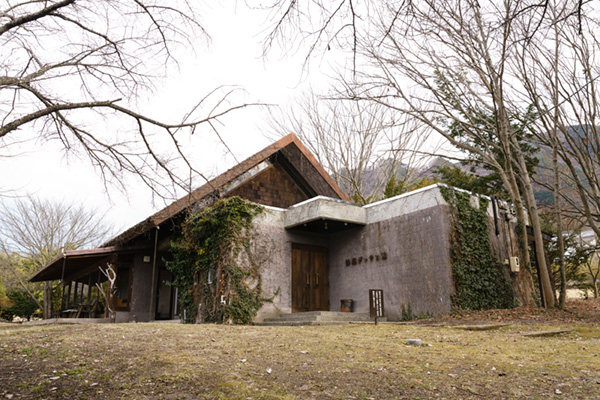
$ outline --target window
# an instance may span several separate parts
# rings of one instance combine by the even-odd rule
[[[130,307],[132,268],[130,267],[119,266],[117,272],[117,276],[115,284],[114,304],[116,311],[129,311]]]

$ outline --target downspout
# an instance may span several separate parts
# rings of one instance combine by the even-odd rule
[[[152,277],[151,292],[149,310],[149,321],[154,321],[153,308],[154,295],[155,277],[156,266],[157,248],[158,238],[159,226],[156,226],[155,233],[154,250],[153,254],[152,269]]]

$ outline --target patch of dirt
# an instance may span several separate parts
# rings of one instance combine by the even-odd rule
[[[0,323],[0,400],[35,399],[290,399],[492,399],[521,398],[544,399],[561,396],[566,399],[600,399],[600,300],[569,300],[566,310],[523,307],[507,310],[456,313],[418,322],[428,326],[415,324],[345,325],[301,327],[276,327],[168,324],[150,323],[64,325],[35,325]],[[447,325],[496,324],[498,329],[486,331],[453,329]],[[565,333],[547,337],[524,336],[533,332],[561,330]],[[408,339],[421,339],[422,346],[408,346]]]
[[[455,311],[449,314],[423,320],[414,321],[415,324],[471,324],[494,323],[508,323],[512,322],[521,323],[532,323],[581,322],[600,323],[600,299],[571,299],[567,300],[565,309],[563,310],[556,308],[550,309],[546,309],[538,307],[519,307],[511,309],[499,309],[479,311]]]
[[[598,323],[551,321],[545,316],[543,322],[535,323],[538,312],[515,309],[505,314],[496,311],[463,315],[462,321],[497,317],[514,318],[509,325],[493,331],[468,331],[438,326],[400,325],[394,324],[279,327],[163,324],[157,323],[63,325],[38,325],[0,324],[0,399],[236,399],[513,399],[520,398],[543,399],[556,396],[571,399],[600,399],[600,327]],[[560,329],[569,332],[551,337],[523,337],[524,332]],[[421,339],[422,346],[408,346],[408,339]],[[591,313],[597,308],[584,306]],[[527,315],[526,324],[518,319]]]

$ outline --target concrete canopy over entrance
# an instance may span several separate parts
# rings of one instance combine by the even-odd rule
[[[367,214],[365,209],[358,205],[341,200],[320,196],[313,198],[289,207],[285,213],[285,220],[284,225],[286,229],[296,229],[314,232],[331,233],[347,229],[353,227],[366,225],[367,221]]]

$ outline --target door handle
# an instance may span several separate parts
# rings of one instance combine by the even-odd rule
[[[319,284],[319,273],[316,273],[315,276],[315,286],[317,286],[318,288]]]
[[[306,286],[310,286],[310,276],[308,272],[305,272],[306,284]]]

